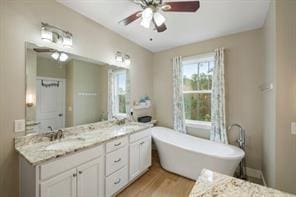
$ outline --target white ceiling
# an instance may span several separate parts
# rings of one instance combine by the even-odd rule
[[[178,46],[205,40],[212,38],[262,27],[269,8],[270,0],[200,0],[200,9],[195,13],[179,13],[169,12],[163,13],[167,20],[166,23],[168,29],[162,33],[158,33],[152,29],[146,29],[139,25],[140,19],[127,26],[120,25],[118,22],[137,11],[141,8],[129,0],[56,0],[59,2],[115,32],[153,52],[158,52],[162,50],[173,48]],[[164,0],[164,2],[173,1],[183,1],[181,0]],[[149,41],[151,37],[154,41]]]

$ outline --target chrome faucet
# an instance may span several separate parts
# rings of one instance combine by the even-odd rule
[[[53,141],[58,139],[62,139],[64,136],[64,131],[61,129],[59,129],[59,130],[55,132],[51,132],[46,135],[46,136],[50,138],[50,141]]]
[[[235,127],[239,128],[239,139],[236,140],[236,141],[241,149],[245,151],[245,146],[246,142],[245,137],[245,131],[241,125],[237,124],[233,124],[228,127],[228,131],[231,131],[232,128]],[[240,167],[239,172],[239,178],[246,180],[247,180],[246,169],[246,158],[244,157],[240,163],[239,166]]]
[[[114,119],[114,123],[118,125],[124,125],[126,123],[127,119],[125,118],[123,118],[121,119],[115,116],[111,117]]]
[[[245,131],[242,127],[241,125],[234,123],[236,124],[233,124],[228,127],[228,131],[231,131],[232,128],[235,127],[239,128],[239,139],[236,140],[236,141],[241,149],[245,150]]]

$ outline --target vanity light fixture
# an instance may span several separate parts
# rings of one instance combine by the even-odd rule
[[[122,63],[126,66],[129,66],[131,64],[131,60],[130,56],[126,54],[124,56],[121,52],[117,51],[115,56],[115,60],[118,62]]]
[[[118,62],[122,62],[123,61],[123,57],[121,52],[118,51],[115,56],[115,60]]]
[[[57,27],[50,25],[46,23],[41,23],[41,39],[47,41],[54,43],[64,45],[62,46],[68,48],[72,47],[73,43],[73,38],[72,33],[69,32]]]
[[[125,55],[123,59],[125,59],[123,61],[126,66],[129,66],[131,64],[131,60],[129,55]]]
[[[34,105],[33,96],[34,95],[30,94],[28,96],[27,94],[26,101],[26,106],[28,107],[32,107]]]
[[[48,42],[52,42],[53,40],[53,34],[46,26],[42,26],[41,29],[41,39]]]

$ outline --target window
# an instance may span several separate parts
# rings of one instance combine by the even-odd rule
[[[214,58],[213,54],[208,54],[208,55],[192,57],[187,59],[186,57],[182,62],[183,74],[183,91],[184,99],[185,115],[186,123],[190,124],[200,122],[206,123],[211,121],[211,104],[212,82],[212,78],[214,66]]]
[[[115,114],[118,115],[126,115],[126,71],[122,70],[118,71],[115,71],[114,74],[114,87],[115,105]]]

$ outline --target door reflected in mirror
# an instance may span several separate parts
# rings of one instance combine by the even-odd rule
[[[26,54],[26,133],[37,132],[47,132],[63,128],[102,121],[112,118],[114,116],[126,116],[128,111],[129,99],[128,70],[85,58],[48,48],[38,47],[33,44],[27,43]]]

